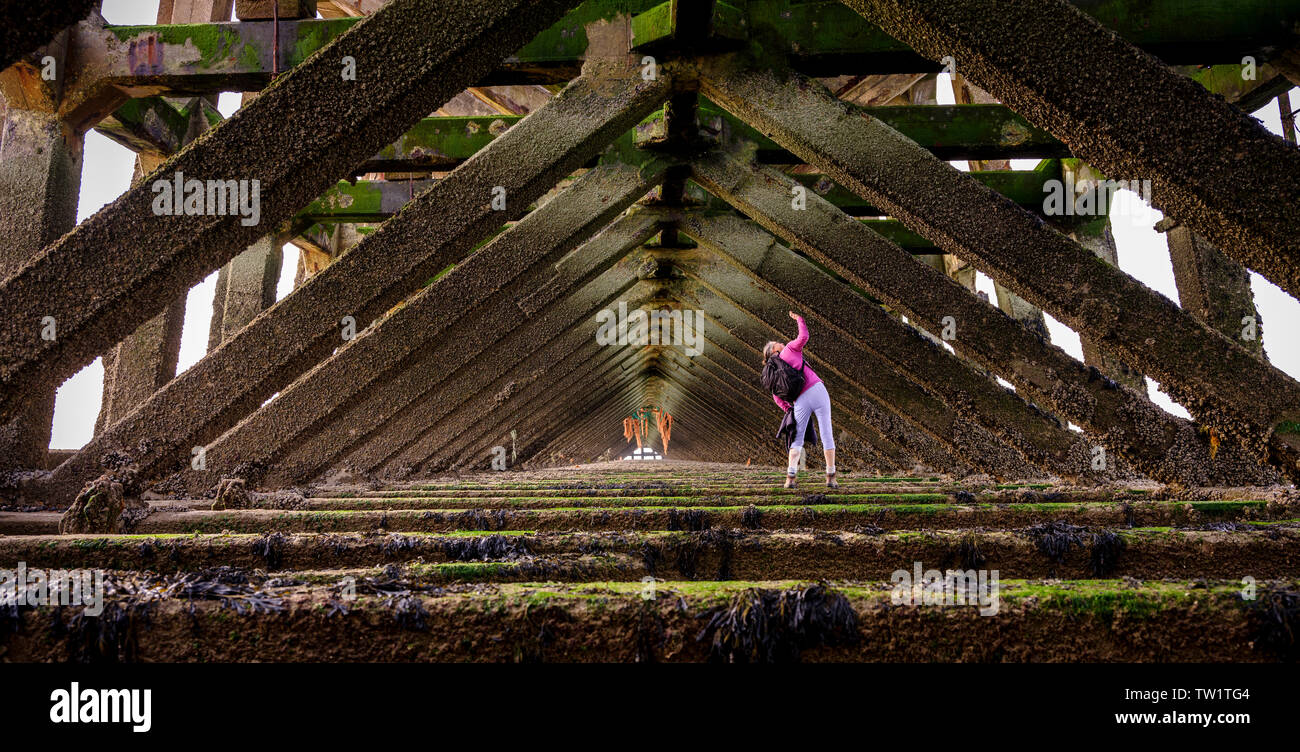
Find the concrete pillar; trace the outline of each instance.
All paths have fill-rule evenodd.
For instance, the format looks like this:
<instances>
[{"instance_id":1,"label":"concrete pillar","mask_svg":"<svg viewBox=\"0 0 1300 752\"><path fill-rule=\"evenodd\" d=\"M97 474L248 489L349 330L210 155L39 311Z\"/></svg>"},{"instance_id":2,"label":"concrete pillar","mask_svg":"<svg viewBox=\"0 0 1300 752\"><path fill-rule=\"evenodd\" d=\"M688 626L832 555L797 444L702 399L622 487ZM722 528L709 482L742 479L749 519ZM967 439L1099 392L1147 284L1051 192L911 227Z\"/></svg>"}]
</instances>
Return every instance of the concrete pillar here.
<instances>
[{"instance_id":1,"label":"concrete pillar","mask_svg":"<svg viewBox=\"0 0 1300 752\"><path fill-rule=\"evenodd\" d=\"M210 327L208 350L212 350L246 326L252 319L275 303L278 283L282 268L283 256L282 248L275 237L269 236L260 240L223 267L219 273L212 320Z\"/></svg>"},{"instance_id":2,"label":"concrete pillar","mask_svg":"<svg viewBox=\"0 0 1300 752\"><path fill-rule=\"evenodd\" d=\"M996 304L1001 310L1050 342L1050 336L1042 310L1022 298L1013 291L994 280ZM953 76L954 97L957 104L990 104L999 103L997 99L959 74ZM972 172L991 170L1011 170L1010 160L972 160L967 163ZM957 256L949 255L945 258L952 259L956 263L964 265ZM974 271L971 267L972 282L968 287L973 290Z\"/></svg>"},{"instance_id":3,"label":"concrete pillar","mask_svg":"<svg viewBox=\"0 0 1300 752\"><path fill-rule=\"evenodd\" d=\"M274 304L283 260L282 246L272 234L260 239L221 268L218 275L209 332L208 348L209 353L245 326L262 311ZM248 106L256 97L257 93L244 93L241 100L241 106ZM236 8L237 14L245 11L244 4L240 3Z\"/></svg>"},{"instance_id":4,"label":"concrete pillar","mask_svg":"<svg viewBox=\"0 0 1300 752\"><path fill-rule=\"evenodd\" d=\"M83 134L70 131L55 113L60 91L65 33L36 55L54 57L53 80L46 80L41 70L23 60L0 73L0 90L6 102L0 134L0 256L0 280L8 277L48 245L75 226L82 170ZM50 437L56 384L43 384L31 393L9 420L0 423L0 470L43 467ZM44 315L29 322L32 328L58 337L58 316L51 321Z\"/></svg>"},{"instance_id":5,"label":"concrete pillar","mask_svg":"<svg viewBox=\"0 0 1300 752\"><path fill-rule=\"evenodd\" d=\"M174 300L171 306L139 328L134 333L103 356L104 382L100 413L95 426L95 434L133 410L174 377L177 366L186 304L186 299L182 297Z\"/></svg>"},{"instance_id":6,"label":"concrete pillar","mask_svg":"<svg viewBox=\"0 0 1300 752\"><path fill-rule=\"evenodd\" d=\"M1107 377L1134 390L1138 395L1150 398L1144 376L1113 355L1104 351L1090 338L1082 334L1080 336L1085 363L1096 368ZM1073 240L1112 266L1119 268L1117 248L1111 228L1109 217L1107 216L1063 232ZM1067 181L1070 174L1067 170Z\"/></svg>"},{"instance_id":7,"label":"concrete pillar","mask_svg":"<svg viewBox=\"0 0 1300 752\"><path fill-rule=\"evenodd\" d=\"M185 315L186 295L179 295L168 307L148 321L103 356L104 378L101 407L95 428L96 434L136 408L175 376ZM157 16L157 24L214 22L230 20L231 0L161 0ZM137 158L133 186L137 186L161 164L166 155L142 154ZM199 110L190 130L192 136L184 140L180 146L186 145L208 128ZM215 97L210 100L215 106Z\"/></svg>"},{"instance_id":8,"label":"concrete pillar","mask_svg":"<svg viewBox=\"0 0 1300 752\"><path fill-rule=\"evenodd\" d=\"M1177 225L1167 231L1166 235L1181 305L1193 317L1230 338L1261 359L1266 359L1262 342L1262 320L1255 305L1248 270L1225 255L1201 236L1186 226Z\"/></svg>"}]
</instances>

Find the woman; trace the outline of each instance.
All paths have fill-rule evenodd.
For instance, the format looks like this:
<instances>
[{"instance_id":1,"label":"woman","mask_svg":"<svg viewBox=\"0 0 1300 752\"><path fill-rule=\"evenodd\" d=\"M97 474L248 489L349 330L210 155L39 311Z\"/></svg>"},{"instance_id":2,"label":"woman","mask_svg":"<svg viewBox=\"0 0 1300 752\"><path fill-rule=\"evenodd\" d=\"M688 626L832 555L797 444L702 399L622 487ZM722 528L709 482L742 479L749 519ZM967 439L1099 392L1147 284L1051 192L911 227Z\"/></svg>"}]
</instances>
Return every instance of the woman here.
<instances>
[{"instance_id":1,"label":"woman","mask_svg":"<svg viewBox=\"0 0 1300 752\"><path fill-rule=\"evenodd\" d=\"M829 395L822 381L812 369L804 363L803 348L810 336L803 317L791 311L789 315L798 323L798 337L784 345L774 341L767 343L763 350L764 364L770 357L779 357L796 370L802 367L805 380L802 390L792 405L774 394L773 399L779 407L786 411L793 409L796 422L795 438L789 450L787 476L784 488L794 488L799 462L810 417L815 413L818 423L818 431L823 445L826 465L826 485L831 488L840 487L836 481L835 452Z\"/></svg>"}]
</instances>

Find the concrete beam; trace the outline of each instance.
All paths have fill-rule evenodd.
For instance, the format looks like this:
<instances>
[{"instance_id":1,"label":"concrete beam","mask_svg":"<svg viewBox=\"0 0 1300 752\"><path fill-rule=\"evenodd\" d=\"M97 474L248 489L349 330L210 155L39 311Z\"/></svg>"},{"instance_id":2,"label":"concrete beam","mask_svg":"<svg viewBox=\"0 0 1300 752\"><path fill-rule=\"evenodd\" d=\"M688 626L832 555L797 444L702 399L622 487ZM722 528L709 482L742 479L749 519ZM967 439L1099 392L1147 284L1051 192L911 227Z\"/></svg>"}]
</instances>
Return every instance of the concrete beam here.
<instances>
[{"instance_id":1,"label":"concrete beam","mask_svg":"<svg viewBox=\"0 0 1300 752\"><path fill-rule=\"evenodd\" d=\"M494 61L562 13L566 0L523 3L509 0L465 4L456 0L395 0L309 61L285 75L236 117L167 162L154 177L170 179L181 172L190 179L257 180L260 187L260 222L239 213L201 217L158 214L154 208L159 195L147 184L131 190L0 283L0 417L9 417L33 390L73 374L112 343L121 340L177 297L333 184L339 174L369 157L474 79ZM353 56L359 70L357 81L341 79L339 59ZM92 267L99 282L96 296L81 295L82 276ZM42 340L40 322L47 315L58 320L58 338ZM419 20L433 16L455 20L431 27ZM409 64L394 70L389 62L399 52ZM339 121L343 109L357 114Z\"/></svg>"},{"instance_id":2,"label":"concrete beam","mask_svg":"<svg viewBox=\"0 0 1300 752\"><path fill-rule=\"evenodd\" d=\"M1114 178L1151 179L1154 203L1168 215L1186 223L1239 262L1265 276L1293 296L1300 296L1300 212L1300 151L1271 133L1247 114L1221 100L1062 0L1024 0L1011 8L995 0L846 0L846 4L932 60L953 55L963 73L1033 122L1053 132L1079 156ZM1237 7L1217 3L1203 8L1205 23L1230 25L1238 23ZM1097 80L1123 80L1123 87L1095 85ZM1177 23L1190 26L1181 11Z\"/></svg>"},{"instance_id":3,"label":"concrete beam","mask_svg":"<svg viewBox=\"0 0 1300 752\"><path fill-rule=\"evenodd\" d=\"M1198 320L1236 342L1258 358L1265 359L1263 344L1263 322L1255 304L1249 272L1242 266L1225 255L1204 238L1186 226L1178 225L1167 231L1166 237L1182 308Z\"/></svg>"},{"instance_id":4,"label":"concrete beam","mask_svg":"<svg viewBox=\"0 0 1300 752\"><path fill-rule=\"evenodd\" d=\"M81 43L95 63L83 86L103 96L109 89L164 94L201 94L262 88L270 81L274 43L271 21L248 21L241 24L205 24L165 27L112 27ZM1100 4L1092 0L1078 0L1079 11L1092 14L1124 39L1162 58L1165 63L1202 65L1239 62L1245 54L1266 62L1274 52L1294 45L1292 29L1300 14L1290 0L1236 0L1229 14L1220 0L1138 0ZM751 43L785 51L795 69L816 77L862 73L922 73L939 71L941 67L839 3L790 0L750 0L731 28L744 27ZM476 82L479 86L564 83L577 75L589 45L590 27L597 24L627 23L626 14L641 14L659 4L656 0L588 0L525 44ZM280 71L288 70L355 25L361 18L331 18L323 20L280 21Z\"/></svg>"},{"instance_id":5,"label":"concrete beam","mask_svg":"<svg viewBox=\"0 0 1300 752\"><path fill-rule=\"evenodd\" d=\"M47 86L29 86L33 73L19 65L0 73L0 91L7 105L0 114L0 232L5 240L0 245L0 279L11 276L41 253L40 249L77 225L77 201L82 179L82 135L66 129L54 112L59 100L59 81ZM62 381L50 380L33 386L27 397L0 416L0 471L44 467L55 406L55 391ZM24 322L34 337L61 337L61 320L38 316ZM31 10L37 35L45 34L38 22L57 22L58 12ZM48 49L58 66L65 65L61 49ZM82 289L65 291L85 299L85 277L77 283ZM12 43L22 38L21 33L8 42Z\"/></svg>"},{"instance_id":6,"label":"concrete beam","mask_svg":"<svg viewBox=\"0 0 1300 752\"><path fill-rule=\"evenodd\" d=\"M341 181L297 214L293 224L366 223L382 222L397 213L405 205L431 188L437 180L359 180L355 182ZM896 221L874 219L884 214L881 210L824 175L814 173L790 175L795 180L852 216L873 218L864 220L878 232L892 238L901 245L912 248L934 248L933 243L913 233ZM975 179L1029 210L1041 212L1045 190L1051 180L1061 180L1060 161L1050 160L1037 170L971 173ZM695 187L693 191L712 209L731 211L727 205Z\"/></svg>"},{"instance_id":7,"label":"concrete beam","mask_svg":"<svg viewBox=\"0 0 1300 752\"><path fill-rule=\"evenodd\" d=\"M834 178L981 270L1171 389L1180 403L1226 434L1238 436L1262 459L1269 453L1277 468L1300 476L1300 385L1188 316L1175 305L915 145L907 139L803 79L778 80L772 73L723 70L705 76L703 89L734 112L770 130L785 145ZM934 332L951 316L960 329L952 345L992 369L1037 401L1091 432L1149 476L1166 482L1259 477L1258 469L1234 452L1212 456L1208 440L1196 438L1195 428L1114 388L1057 348L1051 347L949 280L918 266L909 256L810 194L807 211L791 211L790 186L764 169L740 166L727 172L726 195L742 189L763 200L761 213L780 218L768 227ZM918 286L917 277L934 279Z\"/></svg>"}]
</instances>

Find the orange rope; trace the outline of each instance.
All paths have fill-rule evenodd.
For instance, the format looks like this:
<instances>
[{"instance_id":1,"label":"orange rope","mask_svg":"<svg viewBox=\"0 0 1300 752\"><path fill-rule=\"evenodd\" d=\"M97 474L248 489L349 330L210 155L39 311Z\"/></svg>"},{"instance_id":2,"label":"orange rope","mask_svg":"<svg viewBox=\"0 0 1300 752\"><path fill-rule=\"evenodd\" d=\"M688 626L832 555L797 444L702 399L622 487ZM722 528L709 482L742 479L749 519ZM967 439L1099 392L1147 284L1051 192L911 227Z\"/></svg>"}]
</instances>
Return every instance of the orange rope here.
<instances>
[{"instance_id":1,"label":"orange rope","mask_svg":"<svg viewBox=\"0 0 1300 752\"><path fill-rule=\"evenodd\" d=\"M667 454L670 438L673 419L671 415L655 409L656 425L662 439L664 453Z\"/></svg>"},{"instance_id":2,"label":"orange rope","mask_svg":"<svg viewBox=\"0 0 1300 752\"><path fill-rule=\"evenodd\" d=\"M638 450L642 449L642 439L643 433L641 429L641 423L635 418L626 418L624 421L624 437L630 441L635 436Z\"/></svg>"}]
</instances>

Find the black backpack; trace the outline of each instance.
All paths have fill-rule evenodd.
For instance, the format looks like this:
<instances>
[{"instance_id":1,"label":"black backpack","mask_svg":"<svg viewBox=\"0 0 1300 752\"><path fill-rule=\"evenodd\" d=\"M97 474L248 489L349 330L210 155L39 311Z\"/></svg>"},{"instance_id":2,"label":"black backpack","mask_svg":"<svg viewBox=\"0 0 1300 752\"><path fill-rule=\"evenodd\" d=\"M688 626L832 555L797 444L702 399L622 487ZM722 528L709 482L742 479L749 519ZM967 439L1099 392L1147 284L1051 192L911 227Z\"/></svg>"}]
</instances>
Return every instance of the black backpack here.
<instances>
[{"instance_id":1,"label":"black backpack","mask_svg":"<svg viewBox=\"0 0 1300 752\"><path fill-rule=\"evenodd\" d=\"M805 382L802 364L797 370L778 355L772 355L765 363L761 373L760 380L764 390L792 404L802 392Z\"/></svg>"}]
</instances>

